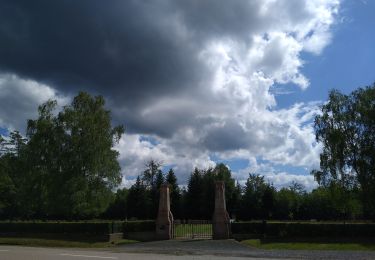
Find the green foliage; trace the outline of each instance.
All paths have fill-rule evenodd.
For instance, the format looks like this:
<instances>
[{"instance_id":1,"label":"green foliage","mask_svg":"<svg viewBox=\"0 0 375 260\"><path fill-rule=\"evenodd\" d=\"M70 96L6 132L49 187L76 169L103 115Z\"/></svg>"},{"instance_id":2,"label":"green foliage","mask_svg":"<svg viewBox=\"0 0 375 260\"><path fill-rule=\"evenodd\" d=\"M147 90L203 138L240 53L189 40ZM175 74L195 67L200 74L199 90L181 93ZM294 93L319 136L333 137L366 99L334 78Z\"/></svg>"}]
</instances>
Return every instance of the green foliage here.
<instances>
[{"instance_id":1,"label":"green foliage","mask_svg":"<svg viewBox=\"0 0 375 260\"><path fill-rule=\"evenodd\" d=\"M150 203L147 205L151 208L150 209L151 218L156 218L159 202L159 191L161 186L164 182L164 176L161 169L162 164L153 160L151 160L146 164L146 168L143 173L142 178L143 186L144 184L148 194L148 198L150 199Z\"/></svg>"},{"instance_id":2,"label":"green foliage","mask_svg":"<svg viewBox=\"0 0 375 260\"><path fill-rule=\"evenodd\" d=\"M256 174L250 174L245 184L243 197L242 200L242 205L240 217L242 219L266 219L272 216L273 212L275 196L275 188L270 184L265 182L264 177Z\"/></svg>"},{"instance_id":3,"label":"green foliage","mask_svg":"<svg viewBox=\"0 0 375 260\"><path fill-rule=\"evenodd\" d=\"M194 170L189 179L187 188L185 200L186 204L185 218L198 219L211 219L213 212L214 208L215 188L215 181L224 181L225 185L226 200L227 206L229 201L233 201L235 190L235 182L231 175L230 170L223 164L218 164L214 169L200 170L197 168ZM229 213L233 213L233 208L228 206Z\"/></svg>"},{"instance_id":4,"label":"green foliage","mask_svg":"<svg viewBox=\"0 0 375 260\"><path fill-rule=\"evenodd\" d=\"M151 205L151 200L148 192L145 185L141 182L140 177L138 176L135 184L129 189L129 193L127 199L127 213L128 213L127 217L130 218L146 219L155 218L155 216L151 217L151 213L150 209Z\"/></svg>"},{"instance_id":5,"label":"green foliage","mask_svg":"<svg viewBox=\"0 0 375 260\"><path fill-rule=\"evenodd\" d=\"M5 157L1 157L0 160L0 216L3 215L1 216L11 217L12 213L12 209L16 203L16 187L14 182L10 175L9 168L9 156Z\"/></svg>"},{"instance_id":6,"label":"green foliage","mask_svg":"<svg viewBox=\"0 0 375 260\"><path fill-rule=\"evenodd\" d=\"M115 192L114 197L108 208L102 217L105 219L124 219L126 218L128 214L127 207L127 203L129 191L129 189L125 188L121 189L118 189L116 193Z\"/></svg>"},{"instance_id":7,"label":"green foliage","mask_svg":"<svg viewBox=\"0 0 375 260\"><path fill-rule=\"evenodd\" d=\"M333 182L337 183L345 189L350 190L359 187L362 194L362 200L364 207L365 215L375 217L375 176L375 85L364 88L360 88L354 91L350 95L345 95L336 90L330 92L328 102L322 106L322 114L315 117L315 123L316 139L323 144L323 150L320 156L320 170L316 170L312 172L319 183L326 186Z\"/></svg>"},{"instance_id":8,"label":"green foliage","mask_svg":"<svg viewBox=\"0 0 375 260\"><path fill-rule=\"evenodd\" d=\"M25 168L25 159L24 152L26 143L24 138L20 135L18 131L15 131L10 133L8 141L1 137L0 144L1 149L0 158L0 217L7 218L12 218L20 214L20 201L27 196L22 188L26 182L25 178L23 177L22 172Z\"/></svg>"},{"instance_id":9,"label":"green foliage","mask_svg":"<svg viewBox=\"0 0 375 260\"><path fill-rule=\"evenodd\" d=\"M111 190L121 182L120 166L117 160L118 152L112 149L124 131L122 126L111 128L111 121L110 112L104 109L105 102L102 96L93 97L84 92L80 92L73 100L71 105L66 106L56 115L57 102L50 100L38 107L38 119L28 121L27 128L27 141L17 132L11 132L9 142L5 144L2 137L1 145L3 153L0 158L1 168L0 172L1 184L9 185L10 189L0 200L0 216L11 218L15 216L25 218L85 218L98 216L108 207L112 194ZM14 203L13 209L7 209L7 214L1 214L1 208L8 207L9 195ZM2 188L0 184L0 194Z\"/></svg>"},{"instance_id":10,"label":"green foliage","mask_svg":"<svg viewBox=\"0 0 375 260\"><path fill-rule=\"evenodd\" d=\"M146 164L146 168L144 171L142 176L142 180L144 184L148 189L153 190L157 190L158 187L156 186L160 185L160 177L161 169L160 171L161 165L162 164L153 160L151 160Z\"/></svg>"}]
</instances>

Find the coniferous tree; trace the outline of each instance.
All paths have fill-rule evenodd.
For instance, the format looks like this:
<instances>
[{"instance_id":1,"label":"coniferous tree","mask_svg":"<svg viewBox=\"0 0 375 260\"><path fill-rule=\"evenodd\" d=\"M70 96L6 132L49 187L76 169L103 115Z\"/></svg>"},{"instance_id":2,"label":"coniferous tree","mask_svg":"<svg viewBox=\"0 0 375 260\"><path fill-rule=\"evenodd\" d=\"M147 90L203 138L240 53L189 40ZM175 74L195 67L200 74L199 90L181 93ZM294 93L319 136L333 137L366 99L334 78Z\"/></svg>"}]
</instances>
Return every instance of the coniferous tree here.
<instances>
[{"instance_id":1,"label":"coniferous tree","mask_svg":"<svg viewBox=\"0 0 375 260\"><path fill-rule=\"evenodd\" d=\"M190 176L188 183L186 195L186 202L187 216L184 218L197 219L201 218L202 214L202 203L204 202L203 193L203 182L202 175L201 171L197 168L195 168L193 173Z\"/></svg>"},{"instance_id":2,"label":"coniferous tree","mask_svg":"<svg viewBox=\"0 0 375 260\"><path fill-rule=\"evenodd\" d=\"M161 163L157 162L153 160L151 160L146 164L146 168L143 173L142 178L143 182L147 189L147 193L151 203L150 208L151 206L150 213L150 218L156 218L158 210L159 201L160 187L164 182L164 177L162 172L160 168L161 168Z\"/></svg>"},{"instance_id":3,"label":"coniferous tree","mask_svg":"<svg viewBox=\"0 0 375 260\"><path fill-rule=\"evenodd\" d=\"M151 213L150 210L151 202L147 192L146 186L143 184L139 176L138 176L134 185L133 184L129 190L129 192L127 198L127 208L128 218L146 219L150 218Z\"/></svg>"},{"instance_id":4,"label":"coniferous tree","mask_svg":"<svg viewBox=\"0 0 375 260\"><path fill-rule=\"evenodd\" d=\"M173 214L175 219L180 219L181 217L181 198L180 189L177 183L177 179L174 172L172 168L168 171L168 173L166 177L166 181L169 185L170 191L171 209L172 213Z\"/></svg>"}]
</instances>

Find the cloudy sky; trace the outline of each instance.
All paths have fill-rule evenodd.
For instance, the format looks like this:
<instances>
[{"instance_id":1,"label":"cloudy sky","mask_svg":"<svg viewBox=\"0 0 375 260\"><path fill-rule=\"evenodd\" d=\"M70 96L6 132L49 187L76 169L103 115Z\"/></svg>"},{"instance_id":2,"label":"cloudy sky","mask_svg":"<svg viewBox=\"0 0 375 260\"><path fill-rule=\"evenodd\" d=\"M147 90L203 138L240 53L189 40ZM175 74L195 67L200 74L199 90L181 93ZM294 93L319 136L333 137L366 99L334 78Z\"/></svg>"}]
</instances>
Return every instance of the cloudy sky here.
<instances>
[{"instance_id":1,"label":"cloudy sky","mask_svg":"<svg viewBox=\"0 0 375 260\"><path fill-rule=\"evenodd\" d=\"M52 1L48 0L0 0L0 134L6 135L12 129L25 130L27 118L36 118L36 107L50 98L57 99L62 106L81 90L106 97L108 108L113 112L113 124L124 124L126 131L118 146L123 175L123 185L129 185L143 169L146 161L153 159L163 162L164 166L174 168L182 185L194 167L206 168L222 161L231 168L235 178L243 182L251 171L262 174L277 187L288 185L294 179L310 189L316 185L309 171L319 166L320 145L316 143L312 126L313 118L319 110L319 105L326 100L329 89L336 88L347 93L358 87L371 84L375 79L375 17L375 1L353 0L238 0L228 1L206 0L79 0Z\"/></svg>"}]
</instances>

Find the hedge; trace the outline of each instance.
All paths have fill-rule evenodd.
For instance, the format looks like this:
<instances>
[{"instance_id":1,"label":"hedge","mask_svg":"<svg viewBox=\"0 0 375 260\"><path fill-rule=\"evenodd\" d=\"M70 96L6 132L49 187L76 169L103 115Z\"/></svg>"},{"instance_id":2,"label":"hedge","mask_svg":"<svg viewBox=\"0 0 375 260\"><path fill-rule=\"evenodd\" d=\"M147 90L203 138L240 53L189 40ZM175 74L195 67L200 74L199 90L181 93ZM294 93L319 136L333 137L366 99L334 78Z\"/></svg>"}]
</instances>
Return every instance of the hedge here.
<instances>
[{"instance_id":1,"label":"hedge","mask_svg":"<svg viewBox=\"0 0 375 260\"><path fill-rule=\"evenodd\" d=\"M231 229L233 234L245 234L272 237L350 237L375 237L375 224L370 224L350 223L346 224L342 223L298 223L294 222L290 223L281 222L277 223L273 222L269 223L257 222L237 222L231 224Z\"/></svg>"},{"instance_id":2,"label":"hedge","mask_svg":"<svg viewBox=\"0 0 375 260\"><path fill-rule=\"evenodd\" d=\"M122 222L0 222L0 233L28 233L41 234L45 233L56 234L108 234L112 233L121 232L122 228Z\"/></svg>"},{"instance_id":3,"label":"hedge","mask_svg":"<svg viewBox=\"0 0 375 260\"><path fill-rule=\"evenodd\" d=\"M131 221L127 222L127 221L123 223L123 233L130 232L140 232L155 231L156 229L156 224L154 220L147 220L143 221Z\"/></svg>"},{"instance_id":4,"label":"hedge","mask_svg":"<svg viewBox=\"0 0 375 260\"><path fill-rule=\"evenodd\" d=\"M108 234L122 232L134 232L155 231L155 221L151 220L147 221L124 221L82 222L84 221L76 222L4 222L0 222L0 234L11 233L15 233L52 234Z\"/></svg>"}]
</instances>

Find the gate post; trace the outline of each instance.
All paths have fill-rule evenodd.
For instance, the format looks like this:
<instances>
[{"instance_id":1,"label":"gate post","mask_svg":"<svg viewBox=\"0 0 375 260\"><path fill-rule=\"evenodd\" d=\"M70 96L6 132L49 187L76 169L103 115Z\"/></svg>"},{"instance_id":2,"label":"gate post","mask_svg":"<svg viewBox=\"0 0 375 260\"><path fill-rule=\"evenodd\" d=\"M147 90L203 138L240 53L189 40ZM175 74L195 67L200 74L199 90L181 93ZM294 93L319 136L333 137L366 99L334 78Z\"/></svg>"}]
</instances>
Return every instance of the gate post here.
<instances>
[{"instance_id":1,"label":"gate post","mask_svg":"<svg viewBox=\"0 0 375 260\"><path fill-rule=\"evenodd\" d=\"M169 188L168 184L162 184L160 190L159 205L158 214L156 222L156 235L157 239L163 240L167 240L172 238L172 234L173 216L170 210L170 201Z\"/></svg>"},{"instance_id":2,"label":"gate post","mask_svg":"<svg viewBox=\"0 0 375 260\"><path fill-rule=\"evenodd\" d=\"M213 216L213 239L229 239L231 235L230 232L230 220L228 212L226 211L225 192L225 188L224 181L216 181L215 184L215 208Z\"/></svg>"}]
</instances>

